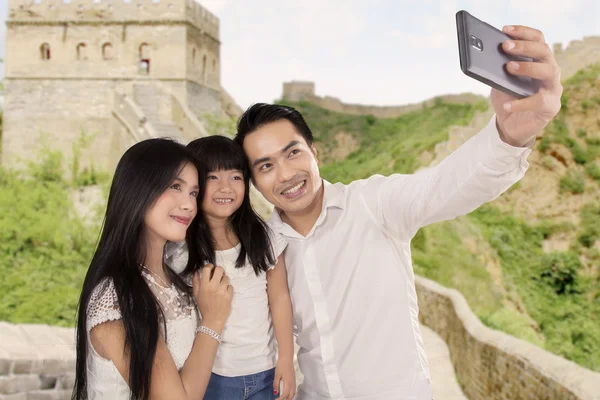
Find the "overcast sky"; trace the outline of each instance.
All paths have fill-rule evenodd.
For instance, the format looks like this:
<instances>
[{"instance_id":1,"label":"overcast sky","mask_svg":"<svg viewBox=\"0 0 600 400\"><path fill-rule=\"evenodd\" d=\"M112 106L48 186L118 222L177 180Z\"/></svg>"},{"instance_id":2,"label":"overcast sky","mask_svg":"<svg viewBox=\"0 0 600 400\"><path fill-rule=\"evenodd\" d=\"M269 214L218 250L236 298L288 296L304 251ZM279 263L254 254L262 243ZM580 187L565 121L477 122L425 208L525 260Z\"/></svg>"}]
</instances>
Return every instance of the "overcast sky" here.
<instances>
[{"instance_id":1,"label":"overcast sky","mask_svg":"<svg viewBox=\"0 0 600 400\"><path fill-rule=\"evenodd\" d=\"M416 102L442 94L469 91L482 94L490 93L487 87L464 76L459 67L456 39L455 12L462 9L498 27L507 24L525 24L541 29L550 43L560 42L564 43L592 35L600 35L600 0L422 0L416 1L398 0L205 0L200 2L220 18L222 85L243 108L260 101L271 102L281 96L283 81L308 80L315 82L317 94L335 96L346 102L381 105L394 105ZM0 0L0 56L4 58L7 0Z\"/></svg>"}]
</instances>

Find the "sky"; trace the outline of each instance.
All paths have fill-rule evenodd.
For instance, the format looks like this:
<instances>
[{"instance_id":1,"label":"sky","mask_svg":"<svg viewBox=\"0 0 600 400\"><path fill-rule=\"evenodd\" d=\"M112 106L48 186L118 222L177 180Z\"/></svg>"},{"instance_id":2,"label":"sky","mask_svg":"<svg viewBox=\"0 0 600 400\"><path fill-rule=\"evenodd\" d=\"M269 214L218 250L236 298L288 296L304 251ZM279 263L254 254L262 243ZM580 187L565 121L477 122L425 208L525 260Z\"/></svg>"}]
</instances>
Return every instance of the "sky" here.
<instances>
[{"instance_id":1,"label":"sky","mask_svg":"<svg viewBox=\"0 0 600 400\"><path fill-rule=\"evenodd\" d=\"M271 102L281 97L283 81L306 80L315 82L317 95L338 97L344 102L374 105L398 105L417 102L442 94L469 92L488 95L488 87L463 75L460 69L456 36L455 12L462 9L499 28L508 24L521 24L535 27L543 32L548 43L567 43L587 36L600 35L600 0L589 0L356 0L203 0L199 2L219 17L221 45L221 84L243 108L257 102ZM7 0L0 0L0 57L4 57L7 7ZM0 77L5 74L0 63Z\"/></svg>"}]
</instances>

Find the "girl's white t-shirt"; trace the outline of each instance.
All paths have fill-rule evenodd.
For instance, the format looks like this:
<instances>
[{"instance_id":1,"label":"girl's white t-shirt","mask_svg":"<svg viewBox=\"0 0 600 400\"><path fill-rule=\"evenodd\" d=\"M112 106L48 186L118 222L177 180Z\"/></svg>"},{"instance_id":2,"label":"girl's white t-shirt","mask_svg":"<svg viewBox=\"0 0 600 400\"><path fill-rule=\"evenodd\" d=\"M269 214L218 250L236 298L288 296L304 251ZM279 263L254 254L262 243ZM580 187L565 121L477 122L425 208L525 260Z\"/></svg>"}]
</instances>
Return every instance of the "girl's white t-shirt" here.
<instances>
[{"instance_id":1,"label":"girl's white t-shirt","mask_svg":"<svg viewBox=\"0 0 600 400\"><path fill-rule=\"evenodd\" d=\"M277 350L268 302L266 273L262 272L257 276L248 260L242 268L234 268L242 245L238 244L235 248L215 252L215 260L217 265L223 267L234 290L232 305L232 310L222 334L222 342L218 350L213 368L214 373L222 376L231 377L249 375L265 371L276 366ZM168 243L165 253L166 263L177 273L182 272L186 265L188 256L185 242L180 243ZM283 252L287 244L283 237L272 234L271 239L275 259Z\"/></svg>"}]
</instances>

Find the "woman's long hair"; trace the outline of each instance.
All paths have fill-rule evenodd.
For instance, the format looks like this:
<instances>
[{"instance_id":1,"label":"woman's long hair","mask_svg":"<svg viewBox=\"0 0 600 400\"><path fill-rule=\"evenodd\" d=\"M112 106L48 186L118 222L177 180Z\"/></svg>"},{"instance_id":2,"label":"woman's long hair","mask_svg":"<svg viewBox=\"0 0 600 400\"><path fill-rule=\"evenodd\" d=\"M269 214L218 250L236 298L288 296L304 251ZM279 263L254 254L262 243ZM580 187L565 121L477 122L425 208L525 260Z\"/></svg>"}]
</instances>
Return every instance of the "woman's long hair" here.
<instances>
[{"instance_id":1,"label":"woman's long hair","mask_svg":"<svg viewBox=\"0 0 600 400\"><path fill-rule=\"evenodd\" d=\"M250 200L250 172L247 159L242 148L232 140L224 136L215 135L201 138L190 142L187 146L199 161L201 170L205 171L205 176L198 175L203 187L208 173L215 171L238 170L242 171L245 185L245 194L241 205L231 216L229 220L230 226L240 241L241 245L240 253L236 261L236 268L243 268L247 257L257 276L262 272L268 270L276 261L273 253L266 223L252 208ZM206 263L215 263L215 250L212 244L214 239L203 213L199 212L194 225L197 225L197 235L192 238L194 246L197 250L197 256L191 253L187 269L184 273L191 273L196 266L202 266ZM198 204L202 205L205 194L204 188L199 194Z\"/></svg>"},{"instance_id":2,"label":"woman's long hair","mask_svg":"<svg viewBox=\"0 0 600 400\"><path fill-rule=\"evenodd\" d=\"M85 278L78 308L76 358L76 376L72 399L87 399L87 360L89 335L86 328L87 311L91 295L96 287L109 279L113 282L125 331L125 350L129 355L129 385L132 399L149 399L151 373L159 336L159 318L166 323L160 306L141 273L141 264L146 260L145 215L165 190L170 186L186 164L199 165L193 155L182 145L167 139L150 139L135 144L125 152L117 166L110 190L103 226L98 245ZM174 284L191 297L191 289L169 268L165 268L165 272ZM195 248L189 237L197 236L193 222L187 232L188 247L192 258L197 258ZM201 193L204 189L201 181Z\"/></svg>"}]
</instances>

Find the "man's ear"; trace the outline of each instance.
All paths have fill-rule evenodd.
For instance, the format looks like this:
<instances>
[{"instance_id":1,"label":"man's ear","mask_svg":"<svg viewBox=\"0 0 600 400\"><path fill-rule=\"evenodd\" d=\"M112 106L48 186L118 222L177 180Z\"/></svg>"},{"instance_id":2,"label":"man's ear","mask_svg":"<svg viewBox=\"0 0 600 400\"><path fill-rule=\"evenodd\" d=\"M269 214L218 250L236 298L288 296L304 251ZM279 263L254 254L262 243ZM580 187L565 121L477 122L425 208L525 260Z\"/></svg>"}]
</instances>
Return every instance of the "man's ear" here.
<instances>
[{"instance_id":1,"label":"man's ear","mask_svg":"<svg viewBox=\"0 0 600 400\"><path fill-rule=\"evenodd\" d=\"M319 159L318 161L318 156L317 151L313 143L310 147L311 147L311 151L312 151L314 156L317 163L318 165Z\"/></svg>"}]
</instances>

